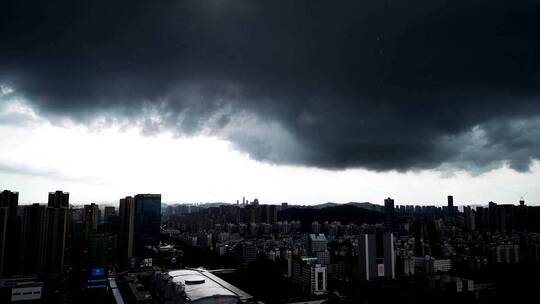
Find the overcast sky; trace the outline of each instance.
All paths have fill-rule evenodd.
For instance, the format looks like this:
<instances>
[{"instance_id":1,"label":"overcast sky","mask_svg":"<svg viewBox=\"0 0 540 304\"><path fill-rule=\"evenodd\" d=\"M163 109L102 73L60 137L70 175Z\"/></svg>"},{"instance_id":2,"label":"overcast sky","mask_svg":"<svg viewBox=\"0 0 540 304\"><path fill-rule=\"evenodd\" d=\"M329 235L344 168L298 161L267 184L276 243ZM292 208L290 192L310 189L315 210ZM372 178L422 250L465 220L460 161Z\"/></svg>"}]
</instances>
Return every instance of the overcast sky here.
<instances>
[{"instance_id":1,"label":"overcast sky","mask_svg":"<svg viewBox=\"0 0 540 304\"><path fill-rule=\"evenodd\" d=\"M540 4L532 0L451 1L441 0L374 0L329 2L315 0L293 1L204 0L155 2L149 1L69 1L37 2L8 0L0 15L0 188L19 191L22 202L45 201L47 191L59 189L71 192L72 202L115 201L122 196L142 192L161 192L165 201L195 202L218 201L234 202L244 197L270 203L308 203L362 201L381 203L386 196L394 197L397 203L444 204L446 195L455 194L457 204L496 202L515 203L523 196L528 203L540 203L540 18Z\"/></svg>"}]
</instances>

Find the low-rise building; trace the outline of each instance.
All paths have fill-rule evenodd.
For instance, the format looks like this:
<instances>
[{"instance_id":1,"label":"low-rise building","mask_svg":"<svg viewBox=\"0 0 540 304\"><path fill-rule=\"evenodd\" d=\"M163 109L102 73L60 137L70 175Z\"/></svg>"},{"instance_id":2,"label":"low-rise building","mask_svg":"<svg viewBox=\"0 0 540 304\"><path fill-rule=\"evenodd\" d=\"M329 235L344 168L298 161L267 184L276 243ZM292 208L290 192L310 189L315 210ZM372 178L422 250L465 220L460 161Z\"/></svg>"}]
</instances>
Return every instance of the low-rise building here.
<instances>
[{"instance_id":1,"label":"low-rise building","mask_svg":"<svg viewBox=\"0 0 540 304\"><path fill-rule=\"evenodd\" d=\"M184 303L197 304L205 304L220 303L225 304L248 303L253 303L254 300L252 296L214 275L209 271L202 269L182 269L165 272L156 272L154 276L155 283L157 288L167 303L184 304Z\"/></svg>"}]
</instances>

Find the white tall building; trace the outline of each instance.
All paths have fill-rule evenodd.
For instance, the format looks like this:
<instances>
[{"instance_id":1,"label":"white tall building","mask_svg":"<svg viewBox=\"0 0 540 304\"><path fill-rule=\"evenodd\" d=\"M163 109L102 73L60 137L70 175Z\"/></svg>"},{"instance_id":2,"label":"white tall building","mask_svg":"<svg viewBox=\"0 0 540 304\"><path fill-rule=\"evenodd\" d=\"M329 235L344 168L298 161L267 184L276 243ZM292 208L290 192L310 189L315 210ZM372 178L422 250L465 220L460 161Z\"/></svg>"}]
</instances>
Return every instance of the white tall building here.
<instances>
[{"instance_id":1,"label":"white tall building","mask_svg":"<svg viewBox=\"0 0 540 304\"><path fill-rule=\"evenodd\" d=\"M310 268L311 270L311 293L314 294L320 295L321 294L325 294L327 291L327 267L319 264L315 264Z\"/></svg>"}]
</instances>

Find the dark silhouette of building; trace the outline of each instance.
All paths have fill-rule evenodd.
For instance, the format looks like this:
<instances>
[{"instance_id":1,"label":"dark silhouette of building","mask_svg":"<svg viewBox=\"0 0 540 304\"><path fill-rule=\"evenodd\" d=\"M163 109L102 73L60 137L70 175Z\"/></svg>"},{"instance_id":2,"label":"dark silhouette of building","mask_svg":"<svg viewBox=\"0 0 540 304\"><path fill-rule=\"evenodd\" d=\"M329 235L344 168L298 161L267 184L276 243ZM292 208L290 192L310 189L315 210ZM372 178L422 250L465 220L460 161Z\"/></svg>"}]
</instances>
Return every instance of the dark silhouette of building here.
<instances>
[{"instance_id":1,"label":"dark silhouette of building","mask_svg":"<svg viewBox=\"0 0 540 304\"><path fill-rule=\"evenodd\" d=\"M69 194L57 191L63 199L56 201L52 205L50 201L46 211L46 215L45 224L43 228L45 233L44 244L45 248L42 257L42 263L44 265L44 273L60 273L63 271L64 259L64 255L66 243L67 221L68 214Z\"/></svg>"},{"instance_id":2,"label":"dark silhouette of building","mask_svg":"<svg viewBox=\"0 0 540 304\"><path fill-rule=\"evenodd\" d=\"M105 233L111 235L118 234L119 222L119 217L116 211L115 207L110 206L106 206L108 207L105 207L104 218L104 225Z\"/></svg>"},{"instance_id":3,"label":"dark silhouette of building","mask_svg":"<svg viewBox=\"0 0 540 304\"><path fill-rule=\"evenodd\" d=\"M18 252L19 256L11 261L21 261L18 263L12 263L20 266L17 273L30 274L58 274L63 272L66 247L67 226L68 216L69 194L61 191L58 191L49 193L48 206L36 204L25 206L21 209L20 244Z\"/></svg>"},{"instance_id":4,"label":"dark silhouette of building","mask_svg":"<svg viewBox=\"0 0 540 304\"><path fill-rule=\"evenodd\" d=\"M261 206L257 205L247 205L244 209L246 213L247 217L247 221L250 223L261 223L262 213L262 211Z\"/></svg>"},{"instance_id":5,"label":"dark silhouette of building","mask_svg":"<svg viewBox=\"0 0 540 304\"><path fill-rule=\"evenodd\" d=\"M54 192L50 192L48 198L48 207L50 207L61 208L59 207L68 208L69 206L69 193L67 192L63 192L58 190Z\"/></svg>"},{"instance_id":6,"label":"dark silhouette of building","mask_svg":"<svg viewBox=\"0 0 540 304\"><path fill-rule=\"evenodd\" d=\"M89 247L92 237L97 233L99 222L100 217L100 213L99 206L93 203L92 204L84 206L84 243L87 248Z\"/></svg>"},{"instance_id":7,"label":"dark silhouette of building","mask_svg":"<svg viewBox=\"0 0 540 304\"><path fill-rule=\"evenodd\" d=\"M450 194L447 198L447 202L448 214L449 216L453 216L454 214L454 205L453 196L451 195Z\"/></svg>"},{"instance_id":8,"label":"dark silhouette of building","mask_svg":"<svg viewBox=\"0 0 540 304\"><path fill-rule=\"evenodd\" d=\"M119 208L119 232L117 258L121 265L125 265L130 260L133 255L133 246L134 224L135 210L133 197L127 195L127 197L120 199Z\"/></svg>"},{"instance_id":9,"label":"dark silhouette of building","mask_svg":"<svg viewBox=\"0 0 540 304\"><path fill-rule=\"evenodd\" d=\"M161 211L161 194L139 194L134 197L135 208L134 221L133 249L136 255L141 256L144 251L144 247L149 245L154 246L159 245L160 239Z\"/></svg>"},{"instance_id":10,"label":"dark silhouette of building","mask_svg":"<svg viewBox=\"0 0 540 304\"><path fill-rule=\"evenodd\" d=\"M384 222L386 229L390 229L394 228L395 224L395 219L394 212L395 214L394 205L394 200L389 197L390 198L385 199L384 202Z\"/></svg>"},{"instance_id":11,"label":"dark silhouette of building","mask_svg":"<svg viewBox=\"0 0 540 304\"><path fill-rule=\"evenodd\" d=\"M269 224L275 224L277 221L277 206L275 205L263 205L263 213L262 215L263 221Z\"/></svg>"},{"instance_id":12,"label":"dark silhouette of building","mask_svg":"<svg viewBox=\"0 0 540 304\"><path fill-rule=\"evenodd\" d=\"M13 261L17 261L18 241L18 233L17 229L18 225L17 215L18 203L18 192L14 192L7 190L5 190L0 193L0 276L13 274L17 272L18 265Z\"/></svg>"},{"instance_id":13,"label":"dark silhouette of building","mask_svg":"<svg viewBox=\"0 0 540 304\"><path fill-rule=\"evenodd\" d=\"M127 262L134 258L144 258L145 246L155 246L159 245L160 237L161 213L161 194L139 194L132 197L129 196L120 200L119 212L120 222L119 245L118 256L121 263Z\"/></svg>"},{"instance_id":14,"label":"dark silhouette of building","mask_svg":"<svg viewBox=\"0 0 540 304\"><path fill-rule=\"evenodd\" d=\"M33 274L38 274L44 272L44 266L41 262L44 260L45 248L45 239L46 237L44 228L46 219L46 214L47 207L36 203L29 206L24 206L22 210L21 241L21 249L19 257L21 258L20 264L22 265L22 273L26 275Z\"/></svg>"}]
</instances>

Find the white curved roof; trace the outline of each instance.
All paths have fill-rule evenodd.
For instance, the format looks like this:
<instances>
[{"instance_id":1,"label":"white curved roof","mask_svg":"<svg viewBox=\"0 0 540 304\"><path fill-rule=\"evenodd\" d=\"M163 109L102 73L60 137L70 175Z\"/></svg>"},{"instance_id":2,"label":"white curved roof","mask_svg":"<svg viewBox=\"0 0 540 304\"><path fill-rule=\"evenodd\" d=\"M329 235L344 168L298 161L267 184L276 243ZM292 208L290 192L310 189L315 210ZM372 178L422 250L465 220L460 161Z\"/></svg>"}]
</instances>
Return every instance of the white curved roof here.
<instances>
[{"instance_id":1,"label":"white curved roof","mask_svg":"<svg viewBox=\"0 0 540 304\"><path fill-rule=\"evenodd\" d=\"M214 275L212 275L206 271L202 270L183 269L167 272L173 279L175 283L179 282L184 284L186 296L190 298L193 302L204 298L215 297L230 297L239 298L239 296L221 284L216 280Z\"/></svg>"}]
</instances>

